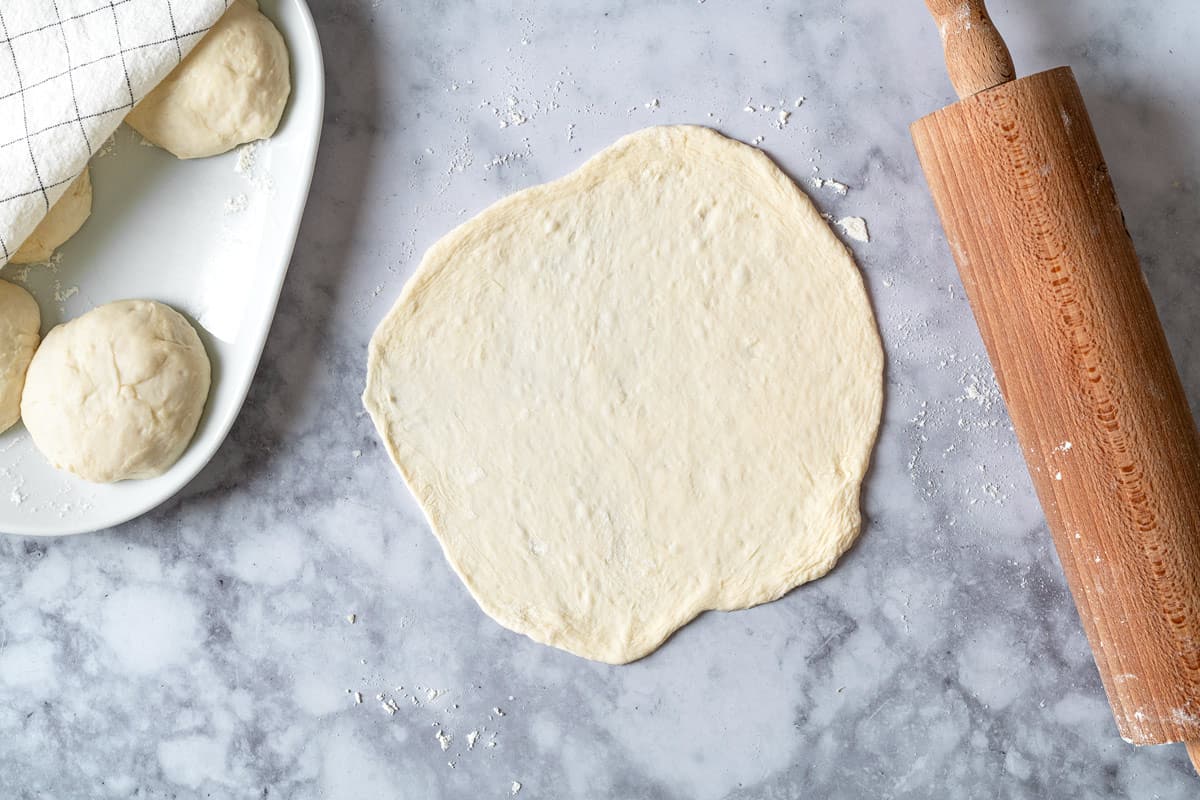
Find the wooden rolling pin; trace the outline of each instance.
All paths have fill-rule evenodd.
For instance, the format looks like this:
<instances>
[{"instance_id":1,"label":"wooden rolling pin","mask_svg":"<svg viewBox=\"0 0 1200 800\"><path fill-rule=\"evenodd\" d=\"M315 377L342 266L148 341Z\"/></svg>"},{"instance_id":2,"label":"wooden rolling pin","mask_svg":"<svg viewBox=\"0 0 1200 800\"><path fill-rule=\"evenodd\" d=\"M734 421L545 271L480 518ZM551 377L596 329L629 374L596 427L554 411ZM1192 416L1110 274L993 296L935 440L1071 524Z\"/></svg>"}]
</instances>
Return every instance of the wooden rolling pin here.
<instances>
[{"instance_id":1,"label":"wooden rolling pin","mask_svg":"<svg viewBox=\"0 0 1200 800\"><path fill-rule=\"evenodd\" d=\"M1016 80L1012 59L980 0L925 0L941 31L947 67L961 101L914 122L910 130L966 291L1002 391L1122 737L1137 745L1186 741L1192 762L1200 771L1200 440L1076 81L1066 66Z\"/></svg>"}]
</instances>

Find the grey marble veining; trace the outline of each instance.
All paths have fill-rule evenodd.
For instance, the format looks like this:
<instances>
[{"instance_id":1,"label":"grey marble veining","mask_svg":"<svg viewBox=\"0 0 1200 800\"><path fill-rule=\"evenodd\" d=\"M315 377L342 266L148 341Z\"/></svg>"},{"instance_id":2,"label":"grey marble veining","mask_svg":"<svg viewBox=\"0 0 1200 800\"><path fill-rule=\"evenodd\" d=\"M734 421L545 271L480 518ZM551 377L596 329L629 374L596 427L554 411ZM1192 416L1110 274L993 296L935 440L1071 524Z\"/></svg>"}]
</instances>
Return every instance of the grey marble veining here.
<instances>
[{"instance_id":1,"label":"grey marble veining","mask_svg":"<svg viewBox=\"0 0 1200 800\"><path fill-rule=\"evenodd\" d=\"M907 123L951 101L935 31L920 3L714 0L546 2L314 0L329 75L326 130L300 244L257 378L239 422L213 462L180 496L144 518L102 534L48 541L0 537L0 797L510 798L534 798L1192 798L1200 785L1180 746L1137 749L1120 741L907 136ZM864 496L865 532L831 575L753 611L705 614L645 661L618 669L586 662L504 631L482 614L457 582L359 406L367 339L425 249L446 230L510 191L563 174L626 131L670 121L707 124L768 150L830 214L866 217L873 240L853 246L869 285L888 353L886 417ZM1022 74L1068 62L1075 67L1194 406L1200 401L1200 355L1192 310L1200 275L1197 12L1190 1L991 2ZM852 187L846 197L808 184L813 168ZM744 111L783 100L793 114L780 130L776 111Z\"/></svg>"}]
</instances>

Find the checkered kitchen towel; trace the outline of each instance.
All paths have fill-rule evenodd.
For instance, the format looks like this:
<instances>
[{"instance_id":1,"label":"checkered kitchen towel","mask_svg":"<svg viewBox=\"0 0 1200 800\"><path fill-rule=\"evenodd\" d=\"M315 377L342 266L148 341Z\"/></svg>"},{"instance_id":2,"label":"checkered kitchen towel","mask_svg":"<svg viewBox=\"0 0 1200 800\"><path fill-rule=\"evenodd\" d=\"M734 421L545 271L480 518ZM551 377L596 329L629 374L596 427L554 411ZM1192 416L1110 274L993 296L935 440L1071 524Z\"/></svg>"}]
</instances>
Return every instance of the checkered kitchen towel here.
<instances>
[{"instance_id":1,"label":"checkered kitchen towel","mask_svg":"<svg viewBox=\"0 0 1200 800\"><path fill-rule=\"evenodd\" d=\"M0 269L139 100L163 79L184 57L233 0L0 0Z\"/></svg>"}]
</instances>

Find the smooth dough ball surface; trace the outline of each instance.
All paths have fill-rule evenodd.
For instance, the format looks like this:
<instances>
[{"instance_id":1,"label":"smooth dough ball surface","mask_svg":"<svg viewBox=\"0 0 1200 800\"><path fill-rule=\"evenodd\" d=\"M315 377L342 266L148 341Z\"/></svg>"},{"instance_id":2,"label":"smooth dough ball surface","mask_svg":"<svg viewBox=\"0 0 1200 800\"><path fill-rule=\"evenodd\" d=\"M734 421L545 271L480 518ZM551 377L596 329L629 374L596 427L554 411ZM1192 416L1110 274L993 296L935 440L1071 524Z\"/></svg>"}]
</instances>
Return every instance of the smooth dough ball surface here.
<instances>
[{"instance_id":1,"label":"smooth dough ball surface","mask_svg":"<svg viewBox=\"0 0 1200 800\"><path fill-rule=\"evenodd\" d=\"M210 362L197 333L185 318L165 304L143 300L124 300L104 305L50 331L30 365L21 404L22 416L37 448L56 466L97 484L154 477L167 471L181 457L196 429L210 388Z\"/></svg>"},{"instance_id":2,"label":"smooth dough ball surface","mask_svg":"<svg viewBox=\"0 0 1200 800\"><path fill-rule=\"evenodd\" d=\"M90 215L92 206L92 188L89 168L85 169L51 208L47 215L9 260L16 264L28 264L48 261L55 250L69 239L79 230Z\"/></svg>"},{"instance_id":3,"label":"smooth dough ball surface","mask_svg":"<svg viewBox=\"0 0 1200 800\"><path fill-rule=\"evenodd\" d=\"M287 48L279 32L251 1L236 0L178 67L138 104L125 120L145 138L182 159L203 157L224 153L237 145L271 136L277 128L290 91L289 62Z\"/></svg>"},{"instance_id":4,"label":"smooth dough ball surface","mask_svg":"<svg viewBox=\"0 0 1200 800\"><path fill-rule=\"evenodd\" d=\"M0 433L10 428L20 418L20 399L26 373L38 344L40 325L40 310L34 299L25 289L0 279Z\"/></svg>"}]
</instances>

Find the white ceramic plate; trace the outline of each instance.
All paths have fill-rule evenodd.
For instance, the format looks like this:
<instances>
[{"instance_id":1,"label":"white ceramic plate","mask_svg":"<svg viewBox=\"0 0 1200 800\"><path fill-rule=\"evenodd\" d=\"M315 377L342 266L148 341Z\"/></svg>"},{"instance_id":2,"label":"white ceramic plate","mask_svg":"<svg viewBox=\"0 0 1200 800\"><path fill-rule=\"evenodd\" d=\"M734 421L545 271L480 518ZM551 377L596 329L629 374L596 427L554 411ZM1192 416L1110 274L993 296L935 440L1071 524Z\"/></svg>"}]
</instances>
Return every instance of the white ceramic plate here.
<instances>
[{"instance_id":1,"label":"white ceramic plate","mask_svg":"<svg viewBox=\"0 0 1200 800\"><path fill-rule=\"evenodd\" d=\"M304 0L260 0L261 8L281 30L291 52L292 94L279 129L271 140L210 159L179 161L123 126L92 164L93 214L80 232L59 251L57 265L3 268L0 277L24 284L38 299L43 312L43 332L100 304L129 297L162 300L188 316L197 327L213 362L213 386L197 434L181 460L162 477L100 487L55 470L43 459L20 424L0 435L0 532L29 535L61 535L103 529L137 517L171 497L205 466L229 431L243 403L262 352L291 257L310 183L322 124L324 89L322 61L315 26Z\"/></svg>"}]
</instances>

